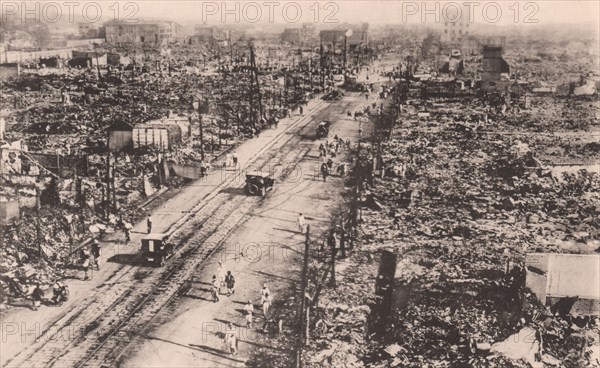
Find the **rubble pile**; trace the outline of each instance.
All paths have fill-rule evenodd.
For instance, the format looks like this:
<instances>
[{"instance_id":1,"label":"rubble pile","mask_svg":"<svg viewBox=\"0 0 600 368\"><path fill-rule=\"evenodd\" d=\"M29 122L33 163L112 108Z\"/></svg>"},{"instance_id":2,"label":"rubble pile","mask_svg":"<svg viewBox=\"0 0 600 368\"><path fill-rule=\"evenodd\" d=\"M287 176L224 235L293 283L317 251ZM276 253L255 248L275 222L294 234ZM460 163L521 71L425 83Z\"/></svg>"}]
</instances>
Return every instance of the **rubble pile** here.
<instances>
[{"instance_id":1,"label":"rubble pile","mask_svg":"<svg viewBox=\"0 0 600 368\"><path fill-rule=\"evenodd\" d=\"M383 344L397 343L400 349L384 363L393 366L417 367L426 364L477 366L484 364L495 366L520 366L518 362L488 356L490 346L505 339L525 325L535 326L541 337L543 354L560 360L564 366L581 366L587 358L568 337L580 328L550 313L524 287L523 271L518 266L527 252L564 252L587 253L600 249L598 213L600 202L600 180L597 170L556 171L552 162L544 162L536 158L536 151L527 144L525 138L492 130L484 124L467 130L445 123L428 123L427 130L418 121L401 122L401 128L389 143L383 145L385 174L368 192L383 208L363 211L364 242L373 246L395 242L393 249L410 267L400 265L397 270L396 286L408 290L402 305L392 312ZM534 147L553 146L551 137L534 139ZM548 121L547 130L570 129ZM575 154L570 159L589 164L593 163ZM598 326L593 323L585 330L597 332ZM521 130L535 125L523 124ZM401 220L394 227L394 217ZM507 121L501 121L499 125L506 127ZM580 113L585 117L590 111Z\"/></svg>"},{"instance_id":2,"label":"rubble pile","mask_svg":"<svg viewBox=\"0 0 600 368\"><path fill-rule=\"evenodd\" d=\"M307 355L316 366L335 366L339 365L380 367L473 366L505 367L550 366L580 367L589 364L599 329L597 318L573 318L555 313L540 303L532 292L525 287L524 255L533 252L592 253L600 251L600 223L597 219L600 206L600 172L592 146L589 155L582 155L586 135L598 127L595 107L576 101L564 101L553 106L552 111L570 110L576 104L579 110L557 115L573 119L573 125L548 118L544 129L529 115L521 115L517 124L510 115L489 113L489 125L483 122L484 102L474 101L467 106L451 103L437 105L426 103L426 109L435 118L417 119L417 112L425 108L423 103L410 100L390 140L382 143L377 171L361 175L366 179L361 197L363 203L360 252L350 258L351 270L361 277L372 278L376 271L372 261L360 262L361 257L370 260L382 248L394 252L398 258L391 311L382 329L373 325L374 319L349 312L362 305L375 309L380 301L373 299L374 286L355 278L339 280L337 289L328 288L319 302L321 322L315 328L315 338ZM533 330L531 356L520 356L503 350L502 343L528 327ZM363 167L369 167L378 154L377 144L361 144ZM562 148L560 160L552 161L558 148ZM359 351L344 348L348 342Z\"/></svg>"},{"instance_id":3,"label":"rubble pile","mask_svg":"<svg viewBox=\"0 0 600 368\"><path fill-rule=\"evenodd\" d=\"M340 261L337 266L336 278L338 282L337 288L331 288L324 284L325 290L320 294L316 309L311 310L312 319L310 327L311 331L311 336L303 357L306 367L336 366L360 367L362 358L368 352L366 348L368 340L367 322L371 314L371 307L375 302L375 298L370 291L374 289L377 272L377 267L372 263L372 259L363 253L358 253L346 260ZM324 269L318 264L313 264L312 269Z\"/></svg>"},{"instance_id":4,"label":"rubble pile","mask_svg":"<svg viewBox=\"0 0 600 368\"><path fill-rule=\"evenodd\" d=\"M54 207L43 207L40 210L39 216L36 212L26 212L16 224L1 227L0 240L4 245L0 251L0 294L2 298L1 303L11 303L28 297L31 293L35 284L40 283L47 285L52 283L56 280L69 275L69 270L64 267L70 263L69 255L71 250L83 240L86 225L80 217L69 215L67 211Z\"/></svg>"},{"instance_id":5,"label":"rubble pile","mask_svg":"<svg viewBox=\"0 0 600 368\"><path fill-rule=\"evenodd\" d=\"M308 75L299 65L293 69L283 58L277 65L263 62L257 73L262 105L248 97L256 94L249 59L249 46L241 44L225 56L217 48L177 43L167 47L146 45L97 45L95 55L110 53L126 63L86 67L48 67L34 63L23 64L20 78L1 82L0 109L6 125L3 148L11 149L10 160L21 159L18 163L11 161L3 179L7 190L0 193L3 201L18 199L21 219L2 228L2 237L10 246L3 248L1 271L5 280L13 280L13 272L23 266L32 267L34 273L44 273L45 267L62 267L61 260L70 258L72 248L91 236L101 236L89 229L97 226L115 228L120 218L131 223L145 214L138 206L152 200L167 188L179 188L192 179L178 176L169 166L173 164L189 167L209 167L211 161L245 138L251 138L274 124L309 97ZM176 116L182 121L181 138L167 149L150 146L128 147L108 155L107 134L113 126L121 132L126 127ZM46 210L36 211L36 185L41 192L48 188L50 177L56 177L55 190L57 213ZM63 229L65 216L73 220L72 234ZM114 177L114 188L109 199L107 179L111 172ZM13 288L3 295L18 297L19 293ZM59 165L58 161L84 163L80 165ZM38 235L36 226L45 227ZM20 281L30 283L28 278Z\"/></svg>"}]
</instances>

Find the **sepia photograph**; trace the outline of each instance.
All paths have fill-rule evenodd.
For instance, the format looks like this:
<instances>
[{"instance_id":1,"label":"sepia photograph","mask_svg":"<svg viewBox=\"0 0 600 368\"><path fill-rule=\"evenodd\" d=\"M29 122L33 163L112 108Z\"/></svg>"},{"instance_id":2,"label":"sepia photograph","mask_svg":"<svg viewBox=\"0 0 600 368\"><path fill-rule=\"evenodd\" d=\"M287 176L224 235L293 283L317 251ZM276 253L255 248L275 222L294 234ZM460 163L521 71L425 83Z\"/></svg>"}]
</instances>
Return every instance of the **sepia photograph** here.
<instances>
[{"instance_id":1,"label":"sepia photograph","mask_svg":"<svg viewBox=\"0 0 600 368\"><path fill-rule=\"evenodd\" d=\"M478 1L394 0L205 1L201 0L1 0L0 13L0 368L600 368L600 2L596 0L482 0Z\"/></svg>"}]
</instances>

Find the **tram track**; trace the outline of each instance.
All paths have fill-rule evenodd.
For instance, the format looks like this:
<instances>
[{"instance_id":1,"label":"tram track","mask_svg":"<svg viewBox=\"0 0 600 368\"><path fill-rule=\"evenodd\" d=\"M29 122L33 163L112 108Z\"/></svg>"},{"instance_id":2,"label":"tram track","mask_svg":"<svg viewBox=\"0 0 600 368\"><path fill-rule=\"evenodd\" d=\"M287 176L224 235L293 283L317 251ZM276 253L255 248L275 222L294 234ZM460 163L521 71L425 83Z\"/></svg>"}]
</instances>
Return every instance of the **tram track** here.
<instances>
[{"instance_id":1,"label":"tram track","mask_svg":"<svg viewBox=\"0 0 600 368\"><path fill-rule=\"evenodd\" d=\"M222 182L209 193L187 214L174 223L168 230L174 241L180 245L176 255L163 269L151 270L134 266L126 266L119 270L98 288L93 299L86 299L79 305L68 311L44 331L43 336L7 363L6 367L63 367L67 366L86 367L110 367L130 346L140 332L144 330L185 284L199 265L208 259L258 202L257 198L224 193L223 189L230 187L236 178L232 177ZM255 167L263 167L283 152L286 145L291 146L279 161L287 157L287 153L294 152L294 146L287 144L294 139L300 139L296 134L311 123L311 114L319 110L326 102L320 101L308 114L294 122L279 134L248 161Z\"/></svg>"}]
</instances>

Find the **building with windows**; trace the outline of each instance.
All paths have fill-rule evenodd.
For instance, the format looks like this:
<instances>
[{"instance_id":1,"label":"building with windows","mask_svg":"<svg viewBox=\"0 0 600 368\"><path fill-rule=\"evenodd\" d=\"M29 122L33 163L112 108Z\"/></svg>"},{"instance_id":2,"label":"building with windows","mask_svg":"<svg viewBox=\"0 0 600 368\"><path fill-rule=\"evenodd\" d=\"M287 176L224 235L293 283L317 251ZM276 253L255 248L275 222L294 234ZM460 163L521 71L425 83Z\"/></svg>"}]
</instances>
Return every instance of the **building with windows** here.
<instances>
[{"instance_id":1,"label":"building with windows","mask_svg":"<svg viewBox=\"0 0 600 368\"><path fill-rule=\"evenodd\" d=\"M78 24L78 34L80 38L87 39L105 38L105 27L96 23L83 22Z\"/></svg>"},{"instance_id":2,"label":"building with windows","mask_svg":"<svg viewBox=\"0 0 600 368\"><path fill-rule=\"evenodd\" d=\"M107 43L145 43L160 44L166 42L170 42L181 34L182 27L177 23L169 21L159 21L157 22L142 22L134 23L110 22L105 25L106 39Z\"/></svg>"},{"instance_id":3,"label":"building with windows","mask_svg":"<svg viewBox=\"0 0 600 368\"><path fill-rule=\"evenodd\" d=\"M355 26L347 24L343 24L338 26L333 29L322 30L320 33L320 39L323 44L343 45L345 41L349 50L368 46L369 39L368 36L368 30L369 26L368 23L364 23L359 26Z\"/></svg>"}]
</instances>

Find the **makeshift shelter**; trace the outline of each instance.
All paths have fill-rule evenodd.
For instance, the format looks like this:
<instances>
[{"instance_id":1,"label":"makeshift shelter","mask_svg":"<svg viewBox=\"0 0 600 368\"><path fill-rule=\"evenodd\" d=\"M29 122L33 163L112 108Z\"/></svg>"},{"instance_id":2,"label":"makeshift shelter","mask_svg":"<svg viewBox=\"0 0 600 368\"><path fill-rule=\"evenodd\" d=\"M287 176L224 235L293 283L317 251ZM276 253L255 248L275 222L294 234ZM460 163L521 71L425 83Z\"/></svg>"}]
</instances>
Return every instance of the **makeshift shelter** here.
<instances>
[{"instance_id":1,"label":"makeshift shelter","mask_svg":"<svg viewBox=\"0 0 600 368\"><path fill-rule=\"evenodd\" d=\"M39 64L41 65L45 65L46 67L55 68L59 67L61 64L61 62L59 58L57 57L51 57L47 58L40 58Z\"/></svg>"},{"instance_id":2,"label":"makeshift shelter","mask_svg":"<svg viewBox=\"0 0 600 368\"><path fill-rule=\"evenodd\" d=\"M0 223L5 224L9 223L13 220L20 218L20 212L19 203L17 199L13 199L11 200L0 200Z\"/></svg>"},{"instance_id":3,"label":"makeshift shelter","mask_svg":"<svg viewBox=\"0 0 600 368\"><path fill-rule=\"evenodd\" d=\"M12 79L17 77L21 75L21 71L19 63L3 63L5 64L0 64L0 80L3 80L1 81Z\"/></svg>"},{"instance_id":4,"label":"makeshift shelter","mask_svg":"<svg viewBox=\"0 0 600 368\"><path fill-rule=\"evenodd\" d=\"M132 61L130 57L128 56L122 55L118 53L108 53L107 56L107 63L110 65L117 66L122 65L127 66L125 65L130 65Z\"/></svg>"},{"instance_id":5,"label":"makeshift shelter","mask_svg":"<svg viewBox=\"0 0 600 368\"><path fill-rule=\"evenodd\" d=\"M558 254L533 253L526 256L526 265L527 277L526 284L535 294L541 302L560 313L578 315L600 315L600 255Z\"/></svg>"},{"instance_id":6,"label":"makeshift shelter","mask_svg":"<svg viewBox=\"0 0 600 368\"><path fill-rule=\"evenodd\" d=\"M129 149L133 146L133 126L123 122L118 122L111 125L108 129L108 143L109 151L113 152L117 152Z\"/></svg>"},{"instance_id":7,"label":"makeshift shelter","mask_svg":"<svg viewBox=\"0 0 600 368\"><path fill-rule=\"evenodd\" d=\"M191 135L191 125L187 116L174 116L176 117L171 117L163 120L163 122L167 123L171 123L175 124L180 127L181 131L183 137L189 138Z\"/></svg>"},{"instance_id":8,"label":"makeshift shelter","mask_svg":"<svg viewBox=\"0 0 600 368\"><path fill-rule=\"evenodd\" d=\"M139 124L134 127L132 132L134 148L139 148L145 146L154 146L162 150L167 150L172 148L176 144L180 143L182 139L182 135L181 128L176 123L167 121L155 120L147 123Z\"/></svg>"}]
</instances>

